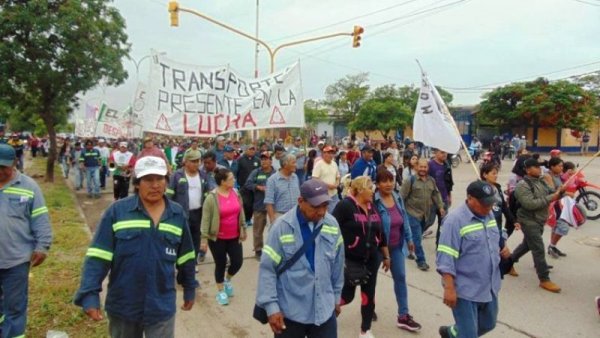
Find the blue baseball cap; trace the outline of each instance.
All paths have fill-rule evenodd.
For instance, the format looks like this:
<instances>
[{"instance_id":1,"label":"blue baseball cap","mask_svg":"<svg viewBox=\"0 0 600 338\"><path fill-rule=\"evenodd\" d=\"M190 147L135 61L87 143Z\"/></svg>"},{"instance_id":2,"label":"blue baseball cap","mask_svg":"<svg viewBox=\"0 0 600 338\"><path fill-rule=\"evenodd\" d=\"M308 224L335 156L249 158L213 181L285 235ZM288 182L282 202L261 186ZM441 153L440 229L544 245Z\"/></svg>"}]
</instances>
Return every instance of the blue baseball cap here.
<instances>
[{"instance_id":1,"label":"blue baseball cap","mask_svg":"<svg viewBox=\"0 0 600 338\"><path fill-rule=\"evenodd\" d=\"M227 145L223 148L224 152L230 152L234 151L233 147L229 146L231 145Z\"/></svg>"},{"instance_id":2,"label":"blue baseball cap","mask_svg":"<svg viewBox=\"0 0 600 338\"><path fill-rule=\"evenodd\" d=\"M15 149L11 146L6 144L0 144L0 166L11 167L14 165L14 161L16 157Z\"/></svg>"},{"instance_id":3,"label":"blue baseball cap","mask_svg":"<svg viewBox=\"0 0 600 338\"><path fill-rule=\"evenodd\" d=\"M301 184L300 190L300 194L302 198L314 207L318 207L331 199L328 193L328 189L326 184L320 179L313 178Z\"/></svg>"}]
</instances>

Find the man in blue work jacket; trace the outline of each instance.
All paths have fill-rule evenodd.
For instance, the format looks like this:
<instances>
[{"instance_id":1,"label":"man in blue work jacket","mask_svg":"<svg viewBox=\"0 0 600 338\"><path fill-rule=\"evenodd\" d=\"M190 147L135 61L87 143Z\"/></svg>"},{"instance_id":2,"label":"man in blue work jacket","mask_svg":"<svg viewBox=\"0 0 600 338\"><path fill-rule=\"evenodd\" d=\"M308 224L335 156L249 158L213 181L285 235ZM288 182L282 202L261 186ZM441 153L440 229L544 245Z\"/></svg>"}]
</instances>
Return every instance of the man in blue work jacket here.
<instances>
[{"instance_id":1,"label":"man in blue work jacket","mask_svg":"<svg viewBox=\"0 0 600 338\"><path fill-rule=\"evenodd\" d=\"M326 183L317 179L312 179L301 184L298 205L277 219L270 230L267 241L263 248L259 271L256 304L265 309L270 326L276 338L301 337L337 337L337 326L336 317L340 312L341 291L344 283L344 258L343 239L336 219L326 212L330 199ZM314 241L309 244L303 256L282 274L278 275L277 270L282 266L302 247L304 242L311 240L313 230L321 229Z\"/></svg>"},{"instance_id":2,"label":"man in blue work jacket","mask_svg":"<svg viewBox=\"0 0 600 338\"><path fill-rule=\"evenodd\" d=\"M188 225L184 211L180 205L169 200L164 196L168 181L167 176L167 163L161 158L153 156L139 158L135 166L135 184L138 189L138 194L116 201L106 210L98 226L93 240L86 254L81 285L75 297L75 304L83 307L86 314L94 320L102 320L99 295L103 281L110 270L109 282L106 300L106 311L108 315L110 336L114 338L141 337L174 338L176 304L175 267L178 269L177 280L183 287L184 305L180 308L187 311L193 307L197 282L195 278L195 254Z\"/></svg>"},{"instance_id":3,"label":"man in blue work jacket","mask_svg":"<svg viewBox=\"0 0 600 338\"><path fill-rule=\"evenodd\" d=\"M46 257L52 241L52 231L46 205L41 190L34 180L16 170L17 157L14 149L9 145L0 143L0 214L2 218L0 222L0 337L25 337L25 331L27 315L28 285L30 267L34 267L43 263Z\"/></svg>"},{"instance_id":4,"label":"man in blue work jacket","mask_svg":"<svg viewBox=\"0 0 600 338\"><path fill-rule=\"evenodd\" d=\"M440 239L437 251L437 270L442 276L442 283L444 287L444 303L452 309L455 324L451 326L443 326L438 329L441 337L477 338L491 331L496 325L498 310L498 294L501 284L501 276L499 267L500 259L500 232L491 209L496 203L496 192L491 185L482 181L474 181L467 188L467 199L466 203L451 211L443 221Z\"/></svg>"}]
</instances>

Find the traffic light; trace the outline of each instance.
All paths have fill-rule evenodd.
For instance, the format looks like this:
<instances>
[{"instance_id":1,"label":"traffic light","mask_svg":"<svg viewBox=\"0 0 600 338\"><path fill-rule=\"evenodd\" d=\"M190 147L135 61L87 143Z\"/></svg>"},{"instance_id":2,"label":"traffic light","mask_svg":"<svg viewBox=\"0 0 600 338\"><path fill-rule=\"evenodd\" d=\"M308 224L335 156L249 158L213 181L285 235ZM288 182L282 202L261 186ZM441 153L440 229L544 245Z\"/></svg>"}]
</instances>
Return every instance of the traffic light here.
<instances>
[{"instance_id":1,"label":"traffic light","mask_svg":"<svg viewBox=\"0 0 600 338\"><path fill-rule=\"evenodd\" d=\"M177 1L171 1L170 0L168 9L170 14L170 25L173 27L178 27L178 5Z\"/></svg>"},{"instance_id":2,"label":"traffic light","mask_svg":"<svg viewBox=\"0 0 600 338\"><path fill-rule=\"evenodd\" d=\"M360 26L354 26L353 35L352 33L353 39L353 45L352 43L353 48L355 48L360 47L361 35L364 31L364 28Z\"/></svg>"}]
</instances>

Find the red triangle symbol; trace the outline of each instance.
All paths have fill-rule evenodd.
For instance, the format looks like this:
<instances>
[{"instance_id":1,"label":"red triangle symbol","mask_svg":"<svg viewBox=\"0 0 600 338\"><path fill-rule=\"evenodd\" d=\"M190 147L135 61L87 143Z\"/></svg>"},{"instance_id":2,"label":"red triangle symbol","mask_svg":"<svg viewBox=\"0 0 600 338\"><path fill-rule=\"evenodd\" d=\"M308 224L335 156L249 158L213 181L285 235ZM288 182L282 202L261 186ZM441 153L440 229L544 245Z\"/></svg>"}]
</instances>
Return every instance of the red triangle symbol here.
<instances>
[{"instance_id":1,"label":"red triangle symbol","mask_svg":"<svg viewBox=\"0 0 600 338\"><path fill-rule=\"evenodd\" d=\"M172 131L172 130L165 115L163 114L162 113L156 125L156 129L161 130L168 131Z\"/></svg>"},{"instance_id":2,"label":"red triangle symbol","mask_svg":"<svg viewBox=\"0 0 600 338\"><path fill-rule=\"evenodd\" d=\"M277 106L274 106L270 120L270 122L269 122L271 125L276 124L284 124L286 123L284 118L280 110Z\"/></svg>"}]
</instances>

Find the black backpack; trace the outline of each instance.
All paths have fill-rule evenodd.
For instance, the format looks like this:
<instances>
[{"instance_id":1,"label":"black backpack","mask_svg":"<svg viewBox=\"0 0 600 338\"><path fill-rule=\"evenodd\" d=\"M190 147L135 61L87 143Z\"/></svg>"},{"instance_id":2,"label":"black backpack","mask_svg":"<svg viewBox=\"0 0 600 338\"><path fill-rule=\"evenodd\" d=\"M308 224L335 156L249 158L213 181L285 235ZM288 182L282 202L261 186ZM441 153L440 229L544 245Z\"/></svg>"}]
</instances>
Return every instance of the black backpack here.
<instances>
[{"instance_id":1,"label":"black backpack","mask_svg":"<svg viewBox=\"0 0 600 338\"><path fill-rule=\"evenodd\" d=\"M516 192L516 186L513 191L509 193L508 200L508 207L510 211L516 218L517 215L517 211L521 208L521 204L516 197L515 190ZM523 180L528 184L533 194L534 188L533 183L529 180L525 178Z\"/></svg>"}]
</instances>

